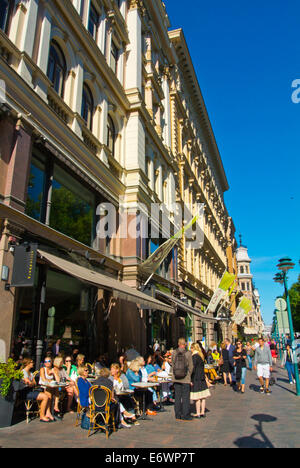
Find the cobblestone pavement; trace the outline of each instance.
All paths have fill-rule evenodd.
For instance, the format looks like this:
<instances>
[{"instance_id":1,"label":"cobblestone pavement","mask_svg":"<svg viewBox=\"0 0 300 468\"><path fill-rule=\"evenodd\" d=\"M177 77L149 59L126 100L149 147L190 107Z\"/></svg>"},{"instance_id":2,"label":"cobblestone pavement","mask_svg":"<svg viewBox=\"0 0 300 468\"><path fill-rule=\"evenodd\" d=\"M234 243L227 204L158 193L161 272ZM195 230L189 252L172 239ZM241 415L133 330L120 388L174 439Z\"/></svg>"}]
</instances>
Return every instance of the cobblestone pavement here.
<instances>
[{"instance_id":1,"label":"cobblestone pavement","mask_svg":"<svg viewBox=\"0 0 300 468\"><path fill-rule=\"evenodd\" d=\"M167 407L167 412L158 414L149 421L141 421L141 425L121 430L113 434L106 440L104 433L99 432L87 438L87 431L74 427L75 415L66 415L63 421L47 425L35 420L28 425L22 422L10 428L0 429L0 446L4 448L45 448L49 447L70 448L201 448L291 448L300 447L300 398L295 395L295 386L289 385L286 370L277 367L274 375L277 380L270 396L259 394L259 383L254 372L248 372L246 391L244 395L237 393L231 388L218 384L212 392L212 397L208 400L207 407L208 411L206 419L194 420L190 422L180 421L175 421L173 407Z\"/></svg>"}]
</instances>

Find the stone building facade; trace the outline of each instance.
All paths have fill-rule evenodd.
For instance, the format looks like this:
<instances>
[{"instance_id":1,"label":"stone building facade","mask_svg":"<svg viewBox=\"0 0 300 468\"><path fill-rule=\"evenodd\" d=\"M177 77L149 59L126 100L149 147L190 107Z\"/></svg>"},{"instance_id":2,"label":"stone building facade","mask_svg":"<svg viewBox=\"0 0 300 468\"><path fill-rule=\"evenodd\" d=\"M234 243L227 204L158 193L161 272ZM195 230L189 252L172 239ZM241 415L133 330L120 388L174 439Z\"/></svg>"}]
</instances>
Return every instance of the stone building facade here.
<instances>
[{"instance_id":1,"label":"stone building facade","mask_svg":"<svg viewBox=\"0 0 300 468\"><path fill-rule=\"evenodd\" d=\"M229 187L208 115L182 30L171 31L168 17L162 0L20 0L4 0L0 6L0 83L4 83L5 97L0 104L0 221L1 225L0 264L9 268L10 276L0 284L1 307L4 320L0 335L6 358L12 349L15 336L22 332L34 346L45 337L50 311L55 314L55 325L48 339L59 337L83 347L90 356L106 352L113 356L132 344L143 353L156 338L166 347L174 346L178 337L184 334L191 340L206 338L207 344L228 331L216 317L205 316L204 310L228 263L227 255L228 241L226 235L230 221L222 196ZM169 255L144 292L144 301L127 301L125 291L117 296L113 287L91 284L87 279L91 270L113 279L137 291L147 279L138 266L166 239L178 229L173 208L176 204L193 206L202 202L205 207L203 248L188 250L184 238ZM36 280L32 288L8 288L14 265L14 247L26 243L35 243L45 255L38 254ZM107 213L98 207L113 206L117 214L113 237L98 236L98 228ZM62 258L86 270L86 278L68 274L58 260ZM120 215L121 204L128 223L140 236L124 235L123 219ZM156 308L147 306L146 295L156 301ZM147 236L150 219L156 233ZM156 217L151 210L153 205L160 206ZM171 232L165 232L164 222L167 218Z\"/></svg>"},{"instance_id":2,"label":"stone building facade","mask_svg":"<svg viewBox=\"0 0 300 468\"><path fill-rule=\"evenodd\" d=\"M238 273L238 278L239 288L242 293L252 303L252 309L245 320L242 325L243 332L245 336L259 336L263 334L264 326L261 310L260 297L258 290L254 287L253 275L251 271L251 259L248 254L248 248L241 244L237 250L236 254Z\"/></svg>"}]
</instances>

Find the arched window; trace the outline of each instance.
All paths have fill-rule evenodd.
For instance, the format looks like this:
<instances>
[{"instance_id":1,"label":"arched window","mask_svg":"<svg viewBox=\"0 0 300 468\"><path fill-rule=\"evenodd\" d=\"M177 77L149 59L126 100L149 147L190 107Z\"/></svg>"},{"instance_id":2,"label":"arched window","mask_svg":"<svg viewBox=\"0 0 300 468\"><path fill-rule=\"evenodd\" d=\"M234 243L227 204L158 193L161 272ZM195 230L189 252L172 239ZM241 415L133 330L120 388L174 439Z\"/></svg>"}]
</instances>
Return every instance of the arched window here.
<instances>
[{"instance_id":1,"label":"arched window","mask_svg":"<svg viewBox=\"0 0 300 468\"><path fill-rule=\"evenodd\" d=\"M64 55L61 50L58 44L54 41L51 42L49 57L48 68L47 76L53 84L55 90L62 98L64 94L64 87L67 69L65 60Z\"/></svg>"},{"instance_id":2,"label":"arched window","mask_svg":"<svg viewBox=\"0 0 300 468\"><path fill-rule=\"evenodd\" d=\"M112 119L110 115L108 115L107 128L107 146L113 155L115 154L115 149L116 133L114 124Z\"/></svg>"},{"instance_id":3,"label":"arched window","mask_svg":"<svg viewBox=\"0 0 300 468\"><path fill-rule=\"evenodd\" d=\"M89 130L92 130L93 119L94 109L94 103L92 94L89 88L85 83L83 86L82 107L81 115L85 122Z\"/></svg>"},{"instance_id":4,"label":"arched window","mask_svg":"<svg viewBox=\"0 0 300 468\"><path fill-rule=\"evenodd\" d=\"M244 268L242 265L240 268L240 273L243 274L244 274Z\"/></svg>"}]
</instances>

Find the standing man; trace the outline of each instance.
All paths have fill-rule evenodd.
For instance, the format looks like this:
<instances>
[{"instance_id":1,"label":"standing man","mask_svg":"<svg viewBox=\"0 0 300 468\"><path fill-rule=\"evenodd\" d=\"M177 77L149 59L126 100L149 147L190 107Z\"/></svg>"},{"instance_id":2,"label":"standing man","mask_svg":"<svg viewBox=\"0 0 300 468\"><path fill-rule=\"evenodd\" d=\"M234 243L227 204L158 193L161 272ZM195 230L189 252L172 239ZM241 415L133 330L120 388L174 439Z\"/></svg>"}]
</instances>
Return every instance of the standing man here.
<instances>
[{"instance_id":1,"label":"standing man","mask_svg":"<svg viewBox=\"0 0 300 468\"><path fill-rule=\"evenodd\" d=\"M54 344L52 348L52 353L54 357L57 357L60 351L61 339L58 339Z\"/></svg>"},{"instance_id":2,"label":"standing man","mask_svg":"<svg viewBox=\"0 0 300 468\"><path fill-rule=\"evenodd\" d=\"M175 397L175 416L177 420L182 420L189 421L194 420L190 414L190 401L191 379L193 368L192 352L186 350L187 344L185 338L180 338L178 342L178 349L173 352L172 357L172 379L174 383Z\"/></svg>"},{"instance_id":3,"label":"standing man","mask_svg":"<svg viewBox=\"0 0 300 468\"><path fill-rule=\"evenodd\" d=\"M261 393L265 393L268 395L271 393L269 389L270 374L273 370L272 367L272 357L271 352L269 346L265 342L263 338L260 338L258 341L259 345L255 351L254 364L254 370L257 370L257 375L259 379L261 385L260 390ZM263 384L265 379L265 385Z\"/></svg>"},{"instance_id":4,"label":"standing man","mask_svg":"<svg viewBox=\"0 0 300 468\"><path fill-rule=\"evenodd\" d=\"M235 350L235 346L232 345L230 340L229 339L225 339L226 348L229 354L230 372L232 380L232 383L236 383L236 379L234 362L234 358L233 358Z\"/></svg>"}]
</instances>

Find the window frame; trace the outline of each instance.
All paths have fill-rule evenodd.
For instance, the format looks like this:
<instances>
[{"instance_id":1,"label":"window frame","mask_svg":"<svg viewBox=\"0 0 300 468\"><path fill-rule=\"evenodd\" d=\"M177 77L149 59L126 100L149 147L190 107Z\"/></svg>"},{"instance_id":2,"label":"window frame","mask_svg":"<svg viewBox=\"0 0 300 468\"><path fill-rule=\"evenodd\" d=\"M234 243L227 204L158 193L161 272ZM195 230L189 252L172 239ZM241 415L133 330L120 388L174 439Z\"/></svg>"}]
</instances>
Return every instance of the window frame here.
<instances>
[{"instance_id":1,"label":"window frame","mask_svg":"<svg viewBox=\"0 0 300 468\"><path fill-rule=\"evenodd\" d=\"M95 41L96 43L98 38L98 33L100 22L100 15L95 6L91 1L88 21L87 29ZM93 33L90 29L90 25L92 24L93 26Z\"/></svg>"},{"instance_id":2,"label":"window frame","mask_svg":"<svg viewBox=\"0 0 300 468\"><path fill-rule=\"evenodd\" d=\"M111 43L110 58L110 66L114 73L117 75L118 71L118 62L120 54L120 50L113 39L112 39Z\"/></svg>"},{"instance_id":3,"label":"window frame","mask_svg":"<svg viewBox=\"0 0 300 468\"><path fill-rule=\"evenodd\" d=\"M53 200L53 190L55 182L57 182L76 196L80 195L78 189L82 189L80 192L81 199L91 206L92 212L92 220L89 244L84 244L91 248L96 236L96 207L98 203L98 194L94 191L75 174L69 172L67 167L47 152L42 152L37 146L32 150L31 164L38 166L40 164L44 166L44 184L39 219L32 217L41 223L55 229L51 225L51 215ZM27 194L28 192L30 179L28 179L27 188ZM62 231L58 231L62 234L70 237ZM82 241L74 237L75 241L82 242ZM73 186L75 186L76 190L71 190ZM64 179L64 183L60 181Z\"/></svg>"},{"instance_id":4,"label":"window frame","mask_svg":"<svg viewBox=\"0 0 300 468\"><path fill-rule=\"evenodd\" d=\"M111 152L114 157L115 155L115 150L116 140L117 134L115 125L113 120L110 114L108 114L107 123L107 146L108 148Z\"/></svg>"},{"instance_id":5,"label":"window frame","mask_svg":"<svg viewBox=\"0 0 300 468\"><path fill-rule=\"evenodd\" d=\"M85 83L83 83L82 102L81 116L85 122L87 127L91 132L93 128L93 123L94 111L95 107L94 104L94 100L92 92L88 85Z\"/></svg>"},{"instance_id":6,"label":"window frame","mask_svg":"<svg viewBox=\"0 0 300 468\"><path fill-rule=\"evenodd\" d=\"M11 23L12 18L12 14L15 6L15 0L4 0L7 4L4 17L3 18L3 22L2 26L0 23L0 30L1 30L6 34L8 34Z\"/></svg>"},{"instance_id":7,"label":"window frame","mask_svg":"<svg viewBox=\"0 0 300 468\"><path fill-rule=\"evenodd\" d=\"M64 98L65 86L66 77L67 73L67 66L65 56L59 44L55 40L51 40L49 52L47 75L53 86L53 88L61 98ZM56 87L58 75L59 75L59 84L58 89ZM53 50L55 52L56 58L52 53ZM51 60L53 61L53 65L51 64ZM52 70L49 70L51 66Z\"/></svg>"}]
</instances>

